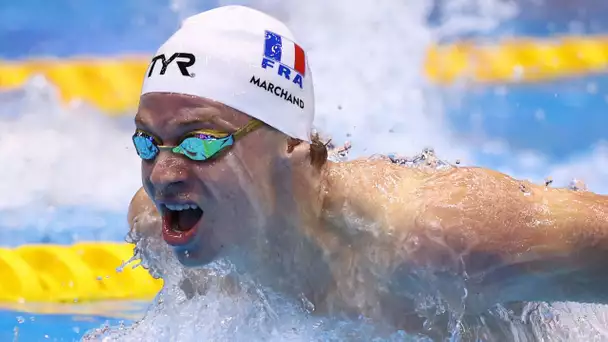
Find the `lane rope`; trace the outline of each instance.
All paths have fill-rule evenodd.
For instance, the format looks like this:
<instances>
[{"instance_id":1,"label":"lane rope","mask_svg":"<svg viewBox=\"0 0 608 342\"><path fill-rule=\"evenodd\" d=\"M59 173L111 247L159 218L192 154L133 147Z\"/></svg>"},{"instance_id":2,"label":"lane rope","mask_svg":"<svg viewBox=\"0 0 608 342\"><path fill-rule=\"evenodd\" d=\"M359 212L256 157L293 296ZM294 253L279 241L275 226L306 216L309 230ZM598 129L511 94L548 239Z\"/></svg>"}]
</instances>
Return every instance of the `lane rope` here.
<instances>
[{"instance_id":1,"label":"lane rope","mask_svg":"<svg viewBox=\"0 0 608 342\"><path fill-rule=\"evenodd\" d=\"M76 303L111 300L151 300L162 287L162 280L152 278L148 271L140 267L133 268L130 264L118 271L121 265L132 257L134 246L126 243L100 242L81 242L71 245L53 245L49 244L25 245L14 248L0 248L0 302L37 302Z\"/></svg>"},{"instance_id":2,"label":"lane rope","mask_svg":"<svg viewBox=\"0 0 608 342\"><path fill-rule=\"evenodd\" d=\"M36 76L42 76L58 89L62 102L66 104L74 100L80 100L90 103L109 115L121 115L133 110L137 107L142 79L147 68L148 57L138 56L140 57L127 57L112 59L66 59L11 61L0 61L0 89L13 89L22 87L26 82Z\"/></svg>"},{"instance_id":3,"label":"lane rope","mask_svg":"<svg viewBox=\"0 0 608 342\"><path fill-rule=\"evenodd\" d=\"M461 42L448 45L431 47L428 52L424 67L426 75L431 81L441 84L451 84L460 80L470 81L478 83L525 83L549 81L562 78L605 72L608 67L608 37L563 37L543 40L535 39L514 38L491 44L474 44L470 42Z\"/></svg>"},{"instance_id":4,"label":"lane rope","mask_svg":"<svg viewBox=\"0 0 608 342\"><path fill-rule=\"evenodd\" d=\"M479 83L518 83L541 82L563 78L605 72L608 67L608 36L568 36L549 39L514 38L488 44L465 42L429 47L424 64L424 73L431 82L441 85L449 85L459 81ZM69 59L14 61L0 61L0 89L8 89L21 87L35 75L42 75L58 88L62 100L67 103L79 99L92 104L109 115L131 114L137 107L142 78L146 72L149 56L133 56L111 59Z\"/></svg>"}]
</instances>

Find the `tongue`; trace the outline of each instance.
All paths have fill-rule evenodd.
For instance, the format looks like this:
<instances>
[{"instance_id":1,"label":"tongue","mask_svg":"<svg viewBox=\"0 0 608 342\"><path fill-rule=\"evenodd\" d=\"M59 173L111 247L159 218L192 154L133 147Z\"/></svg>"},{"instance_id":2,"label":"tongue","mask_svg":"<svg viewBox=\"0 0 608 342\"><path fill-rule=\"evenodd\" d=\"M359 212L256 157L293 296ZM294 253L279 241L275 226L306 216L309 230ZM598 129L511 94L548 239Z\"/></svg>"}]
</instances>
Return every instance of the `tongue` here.
<instances>
[{"instance_id":1,"label":"tongue","mask_svg":"<svg viewBox=\"0 0 608 342\"><path fill-rule=\"evenodd\" d=\"M188 209L190 210L185 210L174 212L176 220L174 220L174 224L173 228L177 231L188 231L194 228L200 219L203 213L201 209Z\"/></svg>"}]
</instances>

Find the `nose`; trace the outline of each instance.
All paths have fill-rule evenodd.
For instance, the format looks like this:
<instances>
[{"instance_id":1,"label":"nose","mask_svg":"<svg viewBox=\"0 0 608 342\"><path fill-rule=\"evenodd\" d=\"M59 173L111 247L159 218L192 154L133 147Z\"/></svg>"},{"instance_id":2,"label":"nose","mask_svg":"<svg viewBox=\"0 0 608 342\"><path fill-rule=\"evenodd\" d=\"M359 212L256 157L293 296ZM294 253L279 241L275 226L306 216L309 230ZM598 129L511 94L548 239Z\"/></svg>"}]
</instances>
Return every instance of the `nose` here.
<instances>
[{"instance_id":1,"label":"nose","mask_svg":"<svg viewBox=\"0 0 608 342\"><path fill-rule=\"evenodd\" d=\"M149 175L149 181L153 186L156 191L160 192L175 191L179 191L177 188L186 184L189 173L189 169L186 161L179 156L175 155L168 151L161 151L156 159Z\"/></svg>"}]
</instances>

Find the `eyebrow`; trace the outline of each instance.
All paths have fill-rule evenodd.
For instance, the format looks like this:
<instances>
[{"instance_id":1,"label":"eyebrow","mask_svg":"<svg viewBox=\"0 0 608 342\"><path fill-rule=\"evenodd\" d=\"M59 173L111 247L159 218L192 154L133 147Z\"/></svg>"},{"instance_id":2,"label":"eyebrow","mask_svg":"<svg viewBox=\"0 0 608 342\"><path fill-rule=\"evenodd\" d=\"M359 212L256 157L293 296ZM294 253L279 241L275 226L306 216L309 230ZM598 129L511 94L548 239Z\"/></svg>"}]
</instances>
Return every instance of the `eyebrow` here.
<instances>
[{"instance_id":1,"label":"eyebrow","mask_svg":"<svg viewBox=\"0 0 608 342\"><path fill-rule=\"evenodd\" d=\"M186 112L186 118L181 118L185 115L179 113L178 117L169 120L168 125L181 129L188 127L196 127L214 129L219 126L221 130L225 130L227 133L231 133L237 130L238 128L227 121L219 117L216 113L218 113L216 108L204 107L198 107L196 108L187 108L179 110L181 112ZM137 126L144 128L148 128L152 126L146 119L149 115L147 110L143 109L135 116L135 122ZM142 112L147 114L142 116Z\"/></svg>"},{"instance_id":2,"label":"eyebrow","mask_svg":"<svg viewBox=\"0 0 608 342\"><path fill-rule=\"evenodd\" d=\"M136 126L145 128L150 127L150 126L147 121L147 120L142 119L142 117L138 114L136 114L135 119Z\"/></svg>"},{"instance_id":3,"label":"eyebrow","mask_svg":"<svg viewBox=\"0 0 608 342\"><path fill-rule=\"evenodd\" d=\"M213 116L206 118L198 118L194 117L185 119L174 119L170 120L168 124L179 129L184 129L188 127L198 127L202 129L217 129L224 130L228 133L230 133L236 130L234 126L218 117Z\"/></svg>"}]
</instances>

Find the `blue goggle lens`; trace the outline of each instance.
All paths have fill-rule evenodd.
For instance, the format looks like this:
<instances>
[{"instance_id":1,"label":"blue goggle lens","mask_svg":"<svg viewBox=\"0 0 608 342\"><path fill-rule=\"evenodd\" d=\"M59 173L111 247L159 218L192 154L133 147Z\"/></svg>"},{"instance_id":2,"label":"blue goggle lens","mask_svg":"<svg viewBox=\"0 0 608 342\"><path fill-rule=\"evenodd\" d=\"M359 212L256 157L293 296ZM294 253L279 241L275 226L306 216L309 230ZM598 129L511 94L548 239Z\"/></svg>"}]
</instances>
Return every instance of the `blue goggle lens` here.
<instances>
[{"instance_id":1,"label":"blue goggle lens","mask_svg":"<svg viewBox=\"0 0 608 342\"><path fill-rule=\"evenodd\" d=\"M145 160L150 160L156 157L159 152L157 145L152 138L141 134L135 134L133 137L133 142L137 152L140 157Z\"/></svg>"},{"instance_id":2,"label":"blue goggle lens","mask_svg":"<svg viewBox=\"0 0 608 342\"><path fill-rule=\"evenodd\" d=\"M202 161L210 158L219 152L224 148L233 144L233 140L232 136L222 138L218 138L207 136L196 136L192 137L189 137L183 140L180 145L172 149L173 152L182 154L193 160Z\"/></svg>"},{"instance_id":3,"label":"blue goggle lens","mask_svg":"<svg viewBox=\"0 0 608 342\"><path fill-rule=\"evenodd\" d=\"M178 146L170 148L172 152L184 155L192 160L199 161L204 161L214 156L226 147L233 145L234 139L232 135L226 137L218 138L212 136L201 134L185 138ZM138 154L143 160L152 160L157 156L160 150L154 138L138 131L133 137L133 141Z\"/></svg>"}]
</instances>

